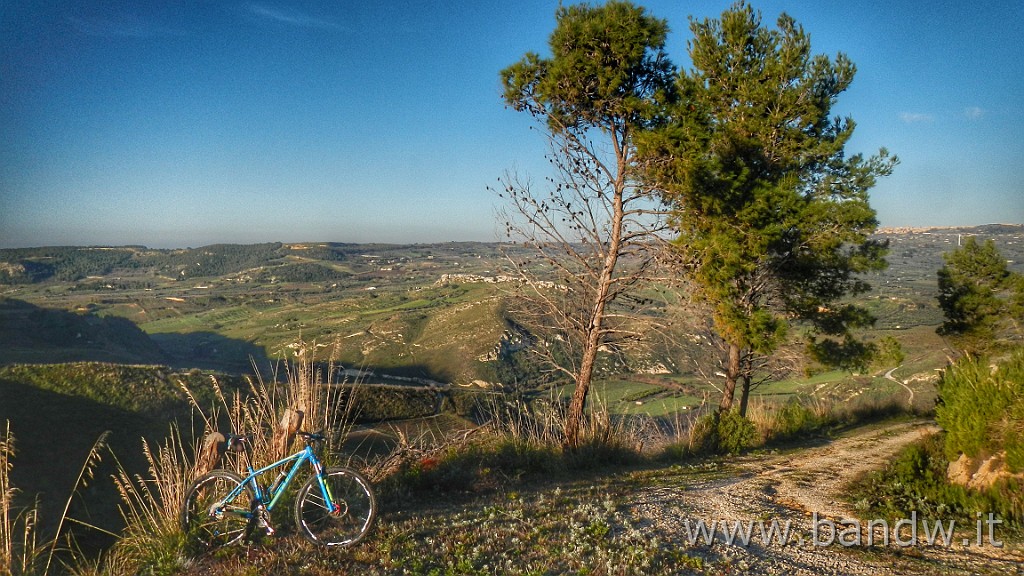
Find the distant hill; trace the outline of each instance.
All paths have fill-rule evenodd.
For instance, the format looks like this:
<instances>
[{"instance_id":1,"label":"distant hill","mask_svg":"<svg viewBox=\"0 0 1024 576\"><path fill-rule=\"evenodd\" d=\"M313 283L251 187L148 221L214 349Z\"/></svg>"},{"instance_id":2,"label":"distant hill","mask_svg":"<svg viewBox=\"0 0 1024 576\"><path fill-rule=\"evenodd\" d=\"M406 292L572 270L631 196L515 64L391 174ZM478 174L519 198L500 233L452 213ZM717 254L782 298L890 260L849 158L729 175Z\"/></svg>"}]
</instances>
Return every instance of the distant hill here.
<instances>
[{"instance_id":1,"label":"distant hill","mask_svg":"<svg viewBox=\"0 0 1024 576\"><path fill-rule=\"evenodd\" d=\"M381 244L358 244L325 242L292 244L270 243L245 245L221 244L182 249L153 249L142 246L96 247L63 246L30 248L0 249L0 285L30 284L51 281L63 282L144 272L151 276L181 280L218 277L250 272L258 273L260 281L268 281L273 278L283 282L314 282L344 278L349 274L339 264L374 256L393 260L435 251L471 253L477 257L500 258L497 243ZM912 238L922 235L967 235L1024 240L1024 224L988 224L972 227L887 227L879 230L880 235L898 238Z\"/></svg>"},{"instance_id":2,"label":"distant hill","mask_svg":"<svg viewBox=\"0 0 1024 576\"><path fill-rule=\"evenodd\" d=\"M961 228L957 230L964 232L982 235L1015 235L1024 234L1024 224L990 224L973 227Z\"/></svg>"},{"instance_id":3,"label":"distant hill","mask_svg":"<svg viewBox=\"0 0 1024 576\"><path fill-rule=\"evenodd\" d=\"M299 338L325 345L324 352L345 365L378 374L477 386L537 379L539 368L515 359L516 342L530 339L505 316L502 250L515 248L498 243L356 244L317 243L233 245L225 244L177 250L159 250L138 246L110 247L51 247L0 250L0 363L94 361L153 364L244 372L283 356ZM977 227L884 229L877 235L889 241L888 269L865 278L875 289L860 297L878 319L876 329L894 331L937 326L942 318L936 303L936 275L944 256L968 235L993 239L1014 269L1024 269L1024 225L995 224ZM612 358L601 367L605 372L662 370L685 375L692 350L656 343L621 362ZM652 317L672 313L663 303L647 311ZM684 333L675 342L696 342Z\"/></svg>"},{"instance_id":4,"label":"distant hill","mask_svg":"<svg viewBox=\"0 0 1024 576\"><path fill-rule=\"evenodd\" d=\"M0 250L0 284L19 284L49 281L71 281L143 270L159 275L182 280L197 277L213 277L239 273L248 270L287 263L286 257L293 254L294 248L278 243L248 245L220 244L191 249L151 249L139 246L111 247L49 247ZM346 244L324 244L312 247L303 253L305 257L313 260L338 261L346 259Z\"/></svg>"},{"instance_id":5,"label":"distant hill","mask_svg":"<svg viewBox=\"0 0 1024 576\"><path fill-rule=\"evenodd\" d=\"M1024 234L1024 224L1005 224L996 223L975 226L917 227L883 227L877 231L882 234L910 234L933 233L946 233L951 232L958 233L982 235L1007 235Z\"/></svg>"},{"instance_id":6,"label":"distant hill","mask_svg":"<svg viewBox=\"0 0 1024 576\"><path fill-rule=\"evenodd\" d=\"M51 280L72 281L94 276L105 276L114 272L150 268L168 272L186 271L185 274L201 268L215 274L221 274L252 262L264 262L278 244L268 245L240 246L221 245L193 250L151 250L144 247L131 246L123 247L54 247L0 250L0 282L11 284Z\"/></svg>"}]
</instances>

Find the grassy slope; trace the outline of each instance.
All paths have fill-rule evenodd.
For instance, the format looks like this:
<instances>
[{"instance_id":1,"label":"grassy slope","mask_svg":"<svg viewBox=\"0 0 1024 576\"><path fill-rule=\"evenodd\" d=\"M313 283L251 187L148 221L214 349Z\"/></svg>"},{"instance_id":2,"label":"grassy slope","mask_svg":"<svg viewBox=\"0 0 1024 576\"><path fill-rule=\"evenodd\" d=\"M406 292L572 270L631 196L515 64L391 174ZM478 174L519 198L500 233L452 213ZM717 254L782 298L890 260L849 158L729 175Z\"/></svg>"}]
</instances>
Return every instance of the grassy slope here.
<instances>
[{"instance_id":1,"label":"grassy slope","mask_svg":"<svg viewBox=\"0 0 1024 576\"><path fill-rule=\"evenodd\" d=\"M0 361L56 362L72 360L98 360L171 364L249 372L253 361L262 369L299 337L325 344L346 364L464 384L492 377L493 368L478 360L492 350L505 329L495 284L436 285L443 273L494 274L499 256L492 245L462 244L418 246L324 245L255 246L248 255L242 246L169 252L128 250L138 262L162 258L157 268L105 268L87 266L89 257L106 256L108 251L64 250L80 271L101 275L74 280L4 287L0 323ZM879 335L894 335L902 344L907 360L894 374L916 391L915 398L927 403L935 368L945 363L944 343L933 332L938 318L934 298L934 274L942 253L955 245L956 233L891 235L890 269L872 280L877 289L864 300L879 317ZM661 392L631 378L610 377L596 388L612 412L660 415L699 403L700 390L712 390L706 385L683 378L697 387L686 394L668 390ZM756 392L769 398L819 391L846 398L864 389L878 395L902 392L898 385L883 378L830 373L807 380L798 378L765 386ZM314 282L283 282L277 279L295 266L315 265L332 269L339 277ZM1021 262L1021 242L1011 243L1012 234L999 241L1007 256ZM217 276L196 276L215 267L225 272Z\"/></svg>"},{"instance_id":2,"label":"grassy slope","mask_svg":"<svg viewBox=\"0 0 1024 576\"><path fill-rule=\"evenodd\" d=\"M23 506L38 498L44 531L52 530L75 484L76 479L94 443L107 431L107 450L102 451L102 460L93 472L93 479L73 501L71 516L114 532L122 526L116 504L119 498L109 478L116 470L111 452L131 471L141 472L146 469L141 447L142 439L159 440L168 433L168 421L151 414L137 412L76 394L69 394L47 389L4 368L0 376L0 423L8 422L16 439L16 454L11 479L20 492L17 496ZM109 544L109 539L92 530L77 530L85 550Z\"/></svg>"}]
</instances>

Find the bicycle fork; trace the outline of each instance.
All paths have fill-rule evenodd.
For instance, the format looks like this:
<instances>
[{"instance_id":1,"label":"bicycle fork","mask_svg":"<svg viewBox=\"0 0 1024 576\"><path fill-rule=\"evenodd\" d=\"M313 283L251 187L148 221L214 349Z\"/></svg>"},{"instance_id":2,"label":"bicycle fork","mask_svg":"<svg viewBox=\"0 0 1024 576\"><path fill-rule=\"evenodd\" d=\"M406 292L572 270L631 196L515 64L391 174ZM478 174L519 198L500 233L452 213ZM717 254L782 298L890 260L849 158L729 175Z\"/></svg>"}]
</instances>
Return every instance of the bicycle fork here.
<instances>
[{"instance_id":1,"label":"bicycle fork","mask_svg":"<svg viewBox=\"0 0 1024 576\"><path fill-rule=\"evenodd\" d=\"M325 477L323 465L319 461L315 461L314 468L318 482L325 505L329 507L328 514L332 516L342 516L342 508L340 503L331 492L330 486Z\"/></svg>"}]
</instances>

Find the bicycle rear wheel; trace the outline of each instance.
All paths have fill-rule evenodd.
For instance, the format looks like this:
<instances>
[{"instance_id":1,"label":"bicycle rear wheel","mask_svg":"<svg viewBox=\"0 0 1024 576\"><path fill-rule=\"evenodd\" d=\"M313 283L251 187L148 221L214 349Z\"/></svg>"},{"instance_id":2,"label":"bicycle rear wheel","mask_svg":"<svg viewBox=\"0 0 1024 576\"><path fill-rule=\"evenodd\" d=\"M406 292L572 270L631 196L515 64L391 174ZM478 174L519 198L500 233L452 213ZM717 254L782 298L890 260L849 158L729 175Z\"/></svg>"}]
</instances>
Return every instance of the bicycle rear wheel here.
<instances>
[{"instance_id":1,"label":"bicycle rear wheel","mask_svg":"<svg viewBox=\"0 0 1024 576\"><path fill-rule=\"evenodd\" d=\"M325 502L317 475L312 476L299 491L296 502L295 515L296 524L305 538L318 545L344 547L354 544L363 538L370 529L376 515L376 500L369 482L353 470L339 467L327 469L322 476L332 503Z\"/></svg>"},{"instance_id":2,"label":"bicycle rear wheel","mask_svg":"<svg viewBox=\"0 0 1024 576\"><path fill-rule=\"evenodd\" d=\"M243 482L243 478L232 472L218 469L200 477L189 489L183 505L181 520L183 529L191 542L197 543L208 549L235 543L244 537L251 513L254 494L251 487L247 486L232 500L219 505L228 494Z\"/></svg>"}]
</instances>

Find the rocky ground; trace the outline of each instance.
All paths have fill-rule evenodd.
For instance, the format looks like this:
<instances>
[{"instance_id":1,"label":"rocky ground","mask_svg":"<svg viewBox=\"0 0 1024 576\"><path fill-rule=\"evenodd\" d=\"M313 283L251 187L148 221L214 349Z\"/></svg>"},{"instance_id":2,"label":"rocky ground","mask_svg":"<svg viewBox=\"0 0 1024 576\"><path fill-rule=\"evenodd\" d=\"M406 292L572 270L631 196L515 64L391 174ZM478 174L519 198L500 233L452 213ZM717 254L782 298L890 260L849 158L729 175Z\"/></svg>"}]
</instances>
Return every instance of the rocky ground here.
<instances>
[{"instance_id":1,"label":"rocky ground","mask_svg":"<svg viewBox=\"0 0 1024 576\"><path fill-rule=\"evenodd\" d=\"M982 545L978 546L976 525L961 527L950 534L944 524L934 546L926 543L935 526L924 530L919 519L916 543L908 526L894 533L895 524L888 526L889 544L884 543L882 525L869 534L866 519L861 519L861 530L850 520L858 517L846 492L851 481L867 471L880 468L903 446L937 429L928 421L912 421L862 428L846 436L787 454L757 454L737 459L728 474L669 477L640 489L633 512L636 520L660 538L704 559L711 573L773 575L843 575L1024 574L1024 552L1018 543L995 547L988 542L988 525L982 524ZM994 537L1001 540L997 525Z\"/></svg>"}]
</instances>

